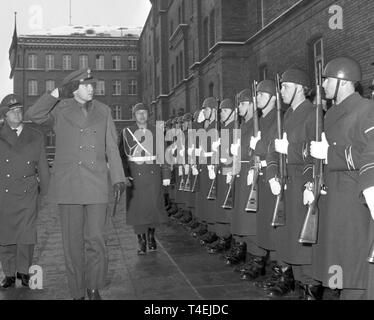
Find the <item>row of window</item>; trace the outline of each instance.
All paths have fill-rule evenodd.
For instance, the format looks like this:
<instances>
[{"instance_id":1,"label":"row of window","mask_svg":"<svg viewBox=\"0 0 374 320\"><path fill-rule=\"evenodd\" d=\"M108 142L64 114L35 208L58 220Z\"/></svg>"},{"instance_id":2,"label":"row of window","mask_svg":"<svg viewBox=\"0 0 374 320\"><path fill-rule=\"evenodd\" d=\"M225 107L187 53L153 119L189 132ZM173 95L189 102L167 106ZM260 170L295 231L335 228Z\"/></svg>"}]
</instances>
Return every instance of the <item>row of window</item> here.
<instances>
[{"instance_id":1,"label":"row of window","mask_svg":"<svg viewBox=\"0 0 374 320\"><path fill-rule=\"evenodd\" d=\"M45 70L55 70L55 55L51 54L47 54L45 57ZM62 70L73 70L72 63L72 56L67 54L62 56ZM34 54L28 54L28 69L34 70L38 68L38 55ZM105 56L99 54L95 56L95 64L96 70L105 70ZM111 68L114 70L121 70L121 55L113 55L111 62ZM89 59L88 55L83 54L79 56L78 65L79 69L89 67ZM131 70L136 71L138 67L137 64L137 56L131 54L128 58L128 69Z\"/></svg>"},{"instance_id":2,"label":"row of window","mask_svg":"<svg viewBox=\"0 0 374 320\"><path fill-rule=\"evenodd\" d=\"M28 80L28 96L39 96L38 80ZM122 80L113 80L111 84L112 91L111 95L120 95L124 94L122 87ZM103 80L97 80L96 84L95 95L102 96L106 95L106 82ZM138 84L137 80L129 80L128 85L127 95L138 95ZM46 92L50 92L55 89L55 80L46 80L45 83L45 88Z\"/></svg>"}]
</instances>

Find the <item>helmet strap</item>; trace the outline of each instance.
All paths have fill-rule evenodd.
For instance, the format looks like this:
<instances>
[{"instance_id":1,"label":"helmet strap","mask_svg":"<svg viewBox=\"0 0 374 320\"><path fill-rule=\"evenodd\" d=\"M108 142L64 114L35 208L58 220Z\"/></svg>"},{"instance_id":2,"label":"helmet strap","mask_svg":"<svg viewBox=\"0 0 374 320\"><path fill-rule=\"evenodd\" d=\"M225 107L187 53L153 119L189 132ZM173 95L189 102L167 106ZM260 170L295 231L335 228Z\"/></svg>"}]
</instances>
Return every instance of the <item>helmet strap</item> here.
<instances>
[{"instance_id":1,"label":"helmet strap","mask_svg":"<svg viewBox=\"0 0 374 320\"><path fill-rule=\"evenodd\" d=\"M297 86L294 90L294 92L292 98L290 102L290 105L291 107L295 99L297 91Z\"/></svg>"},{"instance_id":2,"label":"helmet strap","mask_svg":"<svg viewBox=\"0 0 374 320\"><path fill-rule=\"evenodd\" d=\"M339 92L341 81L341 79L338 79L336 86L336 87L333 99L336 104L337 97Z\"/></svg>"},{"instance_id":3,"label":"helmet strap","mask_svg":"<svg viewBox=\"0 0 374 320\"><path fill-rule=\"evenodd\" d=\"M231 115L235 112L234 111L233 109L230 114L224 122L223 123L225 127L226 125L226 124L230 119Z\"/></svg>"}]
</instances>

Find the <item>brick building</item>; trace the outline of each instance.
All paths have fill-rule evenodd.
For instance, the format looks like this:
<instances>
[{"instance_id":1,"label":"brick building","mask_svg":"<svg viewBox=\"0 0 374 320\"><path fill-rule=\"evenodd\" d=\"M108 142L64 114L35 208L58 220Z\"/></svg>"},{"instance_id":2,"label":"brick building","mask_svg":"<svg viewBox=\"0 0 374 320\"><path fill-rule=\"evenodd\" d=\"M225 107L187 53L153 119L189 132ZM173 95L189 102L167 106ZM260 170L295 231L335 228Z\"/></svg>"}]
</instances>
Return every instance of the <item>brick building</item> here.
<instances>
[{"instance_id":1,"label":"brick building","mask_svg":"<svg viewBox=\"0 0 374 320\"><path fill-rule=\"evenodd\" d=\"M166 119L177 114L180 110L192 112L199 107L205 98L212 95L221 98L234 98L235 94L244 88L250 86L251 81L270 78L290 67L304 68L310 75L310 81L314 81L318 63L323 65L337 56L348 55L358 60L362 66L364 77L362 84L366 95L370 94L367 88L374 76L372 41L374 34L373 22L371 18L374 12L374 3L369 0L356 1L344 0L209 0L152 0L152 7L140 37L141 71L140 85L143 101L150 105L156 119ZM341 21L343 28L338 27Z\"/></svg>"}]
</instances>

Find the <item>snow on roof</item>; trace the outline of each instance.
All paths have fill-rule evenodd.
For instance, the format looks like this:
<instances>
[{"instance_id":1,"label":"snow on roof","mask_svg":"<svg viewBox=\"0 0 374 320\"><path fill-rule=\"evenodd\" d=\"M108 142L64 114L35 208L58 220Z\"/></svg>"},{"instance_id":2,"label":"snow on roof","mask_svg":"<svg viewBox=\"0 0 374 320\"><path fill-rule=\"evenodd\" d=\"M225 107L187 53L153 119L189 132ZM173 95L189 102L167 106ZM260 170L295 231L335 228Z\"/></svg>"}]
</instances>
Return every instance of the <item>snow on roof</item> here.
<instances>
[{"instance_id":1,"label":"snow on roof","mask_svg":"<svg viewBox=\"0 0 374 320\"><path fill-rule=\"evenodd\" d=\"M50 29L45 30L41 30L35 31L28 35L53 36L88 36L93 37L97 36L102 37L119 37L123 36L130 37L139 38L143 27L134 27L114 26L110 26L88 25L84 26L78 25L72 26L62 26Z\"/></svg>"}]
</instances>

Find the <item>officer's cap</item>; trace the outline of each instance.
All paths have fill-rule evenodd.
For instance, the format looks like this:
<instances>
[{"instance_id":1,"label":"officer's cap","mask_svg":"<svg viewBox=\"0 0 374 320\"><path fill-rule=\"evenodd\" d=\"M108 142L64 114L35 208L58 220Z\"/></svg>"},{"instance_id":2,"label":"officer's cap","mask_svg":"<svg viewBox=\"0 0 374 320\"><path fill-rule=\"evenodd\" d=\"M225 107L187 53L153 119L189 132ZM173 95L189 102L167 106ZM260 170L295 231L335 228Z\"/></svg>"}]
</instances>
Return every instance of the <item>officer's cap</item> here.
<instances>
[{"instance_id":1,"label":"officer's cap","mask_svg":"<svg viewBox=\"0 0 374 320\"><path fill-rule=\"evenodd\" d=\"M65 85L72 82L77 82L80 84L93 83L97 82L96 81L93 77L89 68L84 68L73 72L70 74L63 80L62 85Z\"/></svg>"},{"instance_id":2,"label":"officer's cap","mask_svg":"<svg viewBox=\"0 0 374 320\"><path fill-rule=\"evenodd\" d=\"M281 81L282 83L287 82L298 84L299 84L305 87L310 87L310 83L309 78L306 72L300 69L289 69L282 74Z\"/></svg>"},{"instance_id":3,"label":"officer's cap","mask_svg":"<svg viewBox=\"0 0 374 320\"><path fill-rule=\"evenodd\" d=\"M0 108L0 114L1 116L5 116L7 113L9 111L16 108L23 108L21 100L18 95L13 94L9 94L1 101Z\"/></svg>"},{"instance_id":4,"label":"officer's cap","mask_svg":"<svg viewBox=\"0 0 374 320\"><path fill-rule=\"evenodd\" d=\"M216 108L217 104L217 102L216 98L212 97L210 97L205 99L201 108L201 109L210 108L212 108L210 109Z\"/></svg>"},{"instance_id":5,"label":"officer's cap","mask_svg":"<svg viewBox=\"0 0 374 320\"><path fill-rule=\"evenodd\" d=\"M142 103L137 103L133 108L132 112L133 112L134 115L137 111L148 111L149 113L149 109L148 106L147 106Z\"/></svg>"},{"instance_id":6,"label":"officer's cap","mask_svg":"<svg viewBox=\"0 0 374 320\"><path fill-rule=\"evenodd\" d=\"M220 109L228 109L232 110L236 108L235 107L231 99L229 98L227 98L222 101L220 105Z\"/></svg>"},{"instance_id":7,"label":"officer's cap","mask_svg":"<svg viewBox=\"0 0 374 320\"><path fill-rule=\"evenodd\" d=\"M257 89L258 92L263 92L268 93L272 96L275 96L276 94L276 92L275 81L271 80L263 80L258 84Z\"/></svg>"},{"instance_id":8,"label":"officer's cap","mask_svg":"<svg viewBox=\"0 0 374 320\"><path fill-rule=\"evenodd\" d=\"M253 101L252 100L252 93L250 89L245 89L241 91L238 96L238 103L245 102Z\"/></svg>"}]
</instances>

